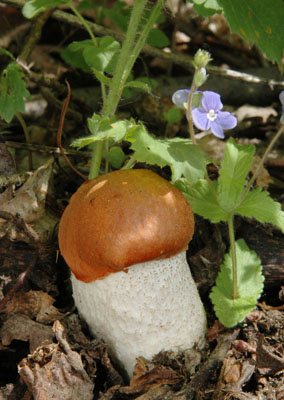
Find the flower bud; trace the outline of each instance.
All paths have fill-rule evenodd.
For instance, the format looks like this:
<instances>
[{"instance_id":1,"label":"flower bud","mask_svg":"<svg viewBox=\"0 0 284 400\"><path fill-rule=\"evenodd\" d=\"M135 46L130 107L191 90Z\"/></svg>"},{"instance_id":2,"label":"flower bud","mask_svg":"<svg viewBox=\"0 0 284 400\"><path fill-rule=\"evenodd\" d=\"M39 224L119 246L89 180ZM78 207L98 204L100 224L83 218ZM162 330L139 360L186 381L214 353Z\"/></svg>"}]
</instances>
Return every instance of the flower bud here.
<instances>
[{"instance_id":1,"label":"flower bud","mask_svg":"<svg viewBox=\"0 0 284 400\"><path fill-rule=\"evenodd\" d=\"M196 70L195 74L194 75L194 83L197 88L203 85L205 82L207 78L206 70L203 66L202 68Z\"/></svg>"},{"instance_id":2,"label":"flower bud","mask_svg":"<svg viewBox=\"0 0 284 400\"><path fill-rule=\"evenodd\" d=\"M192 64L193 62L193 66L197 69L205 68L207 65L212 59L210 53L207 52L207 51L200 49L199 49L195 55Z\"/></svg>"}]
</instances>

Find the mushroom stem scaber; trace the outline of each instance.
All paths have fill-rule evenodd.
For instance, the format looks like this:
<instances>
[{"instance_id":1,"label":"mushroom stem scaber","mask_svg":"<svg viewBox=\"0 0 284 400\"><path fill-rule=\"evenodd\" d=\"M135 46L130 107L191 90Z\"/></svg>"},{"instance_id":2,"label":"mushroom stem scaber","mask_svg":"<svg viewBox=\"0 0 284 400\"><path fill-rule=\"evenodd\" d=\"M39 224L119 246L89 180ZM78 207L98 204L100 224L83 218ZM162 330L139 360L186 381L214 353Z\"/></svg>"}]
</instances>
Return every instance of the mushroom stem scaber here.
<instances>
[{"instance_id":1,"label":"mushroom stem scaber","mask_svg":"<svg viewBox=\"0 0 284 400\"><path fill-rule=\"evenodd\" d=\"M83 184L73 196L61 219L59 229L59 244L61 252L72 272L73 296L80 315L86 320L92 333L108 342L111 354L120 362L131 377L137 356L141 356L150 359L161 350L185 350L203 341L206 328L206 319L203 307L186 261L185 251L193 234L194 221L191 209L181 192L168 182L151 171L145 170L126 170L112 172Z\"/></svg>"}]
</instances>

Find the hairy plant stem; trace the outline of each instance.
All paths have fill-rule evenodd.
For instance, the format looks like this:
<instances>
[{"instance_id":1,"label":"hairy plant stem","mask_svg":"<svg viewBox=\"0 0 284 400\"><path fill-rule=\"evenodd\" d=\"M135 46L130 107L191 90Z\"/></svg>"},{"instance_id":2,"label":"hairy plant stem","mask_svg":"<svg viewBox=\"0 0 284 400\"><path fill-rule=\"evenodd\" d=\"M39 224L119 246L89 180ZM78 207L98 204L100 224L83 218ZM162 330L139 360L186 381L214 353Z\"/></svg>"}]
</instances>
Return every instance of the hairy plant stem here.
<instances>
[{"instance_id":1,"label":"hairy plant stem","mask_svg":"<svg viewBox=\"0 0 284 400\"><path fill-rule=\"evenodd\" d=\"M234 214L231 214L228 220L228 229L229 233L230 247L232 259L232 270L233 290L232 299L236 299L238 296L238 278L237 267L236 246L235 242L234 225Z\"/></svg>"},{"instance_id":2,"label":"hairy plant stem","mask_svg":"<svg viewBox=\"0 0 284 400\"><path fill-rule=\"evenodd\" d=\"M195 138L193 122L192 115L192 98L195 90L197 89L194 83L194 78L193 76L192 84L190 90L187 106L188 116L188 120L190 137L192 141L193 144L197 144L196 138ZM195 72L196 74L196 71Z\"/></svg>"},{"instance_id":3,"label":"hairy plant stem","mask_svg":"<svg viewBox=\"0 0 284 400\"><path fill-rule=\"evenodd\" d=\"M138 35L138 31L140 23L147 1L148 0L136 0L133 5L133 8L125 40L123 43L120 55L118 59L107 97L102 109L101 115L103 116L110 117L115 114L119 102L127 79L132 69L134 64L144 45L148 35L162 8L166 0L160 0L158 1L145 25L143 31ZM102 158L102 154L104 146L104 141L96 143L91 162L89 177L90 179L99 175L100 167Z\"/></svg>"}]
</instances>

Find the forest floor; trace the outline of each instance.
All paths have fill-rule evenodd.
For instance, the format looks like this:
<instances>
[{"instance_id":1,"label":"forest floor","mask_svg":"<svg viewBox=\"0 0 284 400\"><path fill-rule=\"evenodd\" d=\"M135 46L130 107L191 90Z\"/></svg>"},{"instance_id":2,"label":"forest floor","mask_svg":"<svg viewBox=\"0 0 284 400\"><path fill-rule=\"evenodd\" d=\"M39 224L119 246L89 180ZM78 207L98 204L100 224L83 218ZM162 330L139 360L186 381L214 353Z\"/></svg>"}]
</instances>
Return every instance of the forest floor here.
<instances>
[{"instance_id":1,"label":"forest floor","mask_svg":"<svg viewBox=\"0 0 284 400\"><path fill-rule=\"evenodd\" d=\"M161 400L211 399L250 400L284 400L284 238L278 229L239 217L236 223L236 237L245 239L249 247L258 253L262 262L265 279L264 290L256 309L242 324L232 329L226 329L216 320L209 295L228 245L226 225L214 224L196 216L196 232L188 250L188 260L208 315L208 329L206 345L202 350L195 349L178 354L167 352L160 353L150 362L139 358L132 381L127 382L113 362L103 341L91 337L85 324L81 321L73 304L69 270L58 251L57 230L59 219L71 196L82 182L81 178L73 172L59 153L57 145L57 134L62 103L66 95L65 78L72 88L72 100L64 123L63 145L73 164L83 173L87 174L90 157L90 151L76 151L68 146L71 141L87 134L87 118L101 106L98 82L90 75L70 67L60 57L61 50L68 42L87 38L84 30L54 14L46 22L39 40L31 52L32 72L28 85L33 97L26 103L26 111L22 114L32 137L28 144L17 118L8 124L0 120L0 178L2 191L0 199L0 400L40 399ZM201 47L210 52L218 72L210 76L203 89L219 92L226 107L238 117L238 125L231 133L238 142L256 144L257 157L261 156L280 125L281 106L278 95L283 88L283 77L275 66L269 63L256 47L250 47L237 36L231 34L223 17L218 14L206 19L196 16L189 6L178 16L178 28L169 11L160 27L172 41L171 48L178 55L191 56ZM157 81L155 96L136 93L121 102L117 117L141 119L152 134L171 137L188 135L186 118L175 124L168 125L163 113L172 107L171 97L175 90L190 87L192 72L186 65L183 58L162 57L159 50L154 49L153 54L143 52L134 69L135 76L149 76ZM30 23L21 14L19 7L4 1L0 6L0 45L17 56L29 35ZM283 204L284 173L283 136L270 155L257 183L268 190L274 199ZM211 135L201 143L212 159L221 160L225 143ZM249 83L245 75L238 80L217 73L224 68L261 77L259 83ZM281 83L272 87L266 83L270 78ZM208 172L213 176L219 172L212 164ZM157 171L165 177L170 177L166 168ZM6 60L2 56L0 68L4 68ZM115 30L115 26L109 23L108 27Z\"/></svg>"}]
</instances>

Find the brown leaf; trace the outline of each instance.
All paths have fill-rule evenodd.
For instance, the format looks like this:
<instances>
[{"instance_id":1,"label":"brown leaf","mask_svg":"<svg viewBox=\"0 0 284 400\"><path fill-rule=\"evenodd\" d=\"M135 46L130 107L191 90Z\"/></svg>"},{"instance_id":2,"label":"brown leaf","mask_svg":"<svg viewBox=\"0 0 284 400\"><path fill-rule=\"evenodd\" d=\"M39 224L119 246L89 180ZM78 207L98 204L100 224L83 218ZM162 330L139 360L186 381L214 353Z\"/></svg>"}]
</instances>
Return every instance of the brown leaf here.
<instances>
[{"instance_id":1,"label":"brown leaf","mask_svg":"<svg viewBox=\"0 0 284 400\"><path fill-rule=\"evenodd\" d=\"M262 187L264 188L268 187L270 183L273 183L273 179L271 177L269 173L265 167L262 167L258 176L256 180L256 183L258 187ZM259 165L261 161L261 159L259 156L255 156L253 162L252 168L251 169L251 173L253 174L255 172Z\"/></svg>"},{"instance_id":2,"label":"brown leaf","mask_svg":"<svg viewBox=\"0 0 284 400\"><path fill-rule=\"evenodd\" d=\"M45 343L51 343L53 340L54 334L51 328L43 325L39 323L32 320L26 316L19 314L10 314L5 321L0 331L1 340L3 345L10 345L13 340L17 340L28 341L30 344L30 352L34 351L37 347L42 345Z\"/></svg>"},{"instance_id":3,"label":"brown leaf","mask_svg":"<svg viewBox=\"0 0 284 400\"><path fill-rule=\"evenodd\" d=\"M54 300L51 296L46 293L42 291L30 291L26 293L16 293L12 298L10 302L5 307L4 311L8 313L18 313L23 314L39 322L46 324L53 322L58 319L61 319L65 316L59 312L58 309L53 306Z\"/></svg>"},{"instance_id":4,"label":"brown leaf","mask_svg":"<svg viewBox=\"0 0 284 400\"><path fill-rule=\"evenodd\" d=\"M83 367L82 360L78 353L72 351L66 339L63 338L63 327L58 320L56 321L53 328L55 332L58 343L40 347L30 356L22 360L19 365L19 374L32 393L35 400L49 400L53 399L68 400L76 400L80 399L89 400L93 400L93 390L94 386Z\"/></svg>"},{"instance_id":5,"label":"brown leaf","mask_svg":"<svg viewBox=\"0 0 284 400\"><path fill-rule=\"evenodd\" d=\"M175 385L181 382L184 378L173 370L173 369L159 365L155 366L151 365L147 365L145 361L142 357L137 358L137 363L134 369L133 377L130 382L130 387L136 390L139 388L140 391L147 391L150 386L157 385Z\"/></svg>"}]
</instances>

